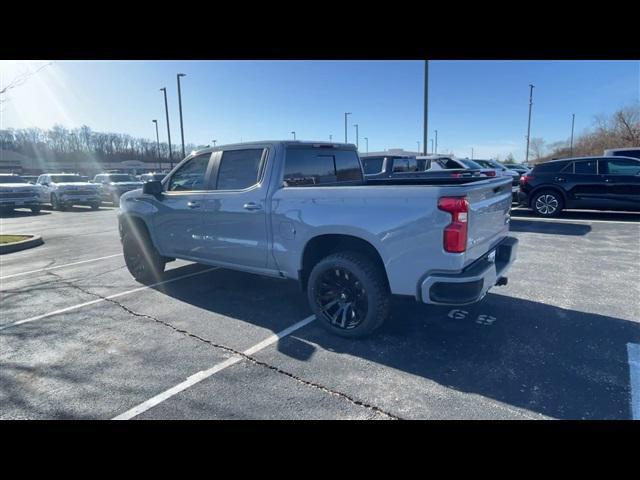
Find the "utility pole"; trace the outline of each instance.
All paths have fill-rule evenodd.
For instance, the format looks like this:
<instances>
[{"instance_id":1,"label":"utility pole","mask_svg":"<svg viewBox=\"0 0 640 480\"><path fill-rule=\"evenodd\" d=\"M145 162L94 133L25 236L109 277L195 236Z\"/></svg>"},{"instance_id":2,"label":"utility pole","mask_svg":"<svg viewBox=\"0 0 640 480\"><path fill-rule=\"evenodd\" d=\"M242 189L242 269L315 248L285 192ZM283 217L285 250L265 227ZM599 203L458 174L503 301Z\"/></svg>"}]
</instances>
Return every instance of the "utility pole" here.
<instances>
[{"instance_id":1,"label":"utility pole","mask_svg":"<svg viewBox=\"0 0 640 480\"><path fill-rule=\"evenodd\" d=\"M435 152L433 153L437 154L438 144L438 132L439 131L435 130Z\"/></svg>"},{"instance_id":2,"label":"utility pole","mask_svg":"<svg viewBox=\"0 0 640 480\"><path fill-rule=\"evenodd\" d=\"M432 139L430 139L431 145L431 152L433 155L434 151L434 140Z\"/></svg>"},{"instance_id":3,"label":"utility pole","mask_svg":"<svg viewBox=\"0 0 640 480\"><path fill-rule=\"evenodd\" d=\"M345 143L349 142L348 141L348 133L347 120L347 116L351 114L351 112L346 112L344 113L345 131Z\"/></svg>"},{"instance_id":4,"label":"utility pole","mask_svg":"<svg viewBox=\"0 0 640 480\"><path fill-rule=\"evenodd\" d=\"M184 134L183 127L182 104L181 103L181 92L180 77L186 76L186 74L178 73L177 76L178 95L179 101L180 126L181 131L182 151L182 156L183 160L186 157L185 150Z\"/></svg>"},{"instance_id":5,"label":"utility pole","mask_svg":"<svg viewBox=\"0 0 640 480\"><path fill-rule=\"evenodd\" d=\"M358 124L354 124L354 126L356 130L356 144L358 150L359 148L359 137Z\"/></svg>"},{"instance_id":6,"label":"utility pole","mask_svg":"<svg viewBox=\"0 0 640 480\"><path fill-rule=\"evenodd\" d=\"M168 107L166 87L164 87L159 90L163 91L164 95L165 108L167 125L169 151L170 169L172 170L173 168L172 153L172 148L170 134L169 120Z\"/></svg>"},{"instance_id":7,"label":"utility pole","mask_svg":"<svg viewBox=\"0 0 640 480\"><path fill-rule=\"evenodd\" d=\"M330 142L332 142L332 134L330 134L329 137Z\"/></svg>"},{"instance_id":8,"label":"utility pole","mask_svg":"<svg viewBox=\"0 0 640 480\"><path fill-rule=\"evenodd\" d=\"M570 151L570 155L573 156L573 146L574 132L574 128L575 114L576 113L572 114L572 119L571 136Z\"/></svg>"},{"instance_id":9,"label":"utility pole","mask_svg":"<svg viewBox=\"0 0 640 480\"><path fill-rule=\"evenodd\" d=\"M162 170L161 164L160 153L159 135L158 130L158 121L155 119L151 121L154 123L155 123L156 134L157 140L157 157L159 165L159 169Z\"/></svg>"},{"instance_id":10,"label":"utility pole","mask_svg":"<svg viewBox=\"0 0 640 480\"><path fill-rule=\"evenodd\" d=\"M423 143L425 151L424 153L426 154L427 145L428 141L428 82L429 78L428 69L429 64L428 60L425 60L424 87L424 122L423 139Z\"/></svg>"},{"instance_id":11,"label":"utility pole","mask_svg":"<svg viewBox=\"0 0 640 480\"><path fill-rule=\"evenodd\" d=\"M369 153L368 142L368 137L364 137L366 144L366 151L367 155Z\"/></svg>"},{"instance_id":12,"label":"utility pole","mask_svg":"<svg viewBox=\"0 0 640 480\"><path fill-rule=\"evenodd\" d=\"M531 119L532 105L532 97L534 85L530 83L530 96L529 107L528 126L527 137L526 154L525 163L529 164L528 163L529 154L530 134Z\"/></svg>"}]
</instances>

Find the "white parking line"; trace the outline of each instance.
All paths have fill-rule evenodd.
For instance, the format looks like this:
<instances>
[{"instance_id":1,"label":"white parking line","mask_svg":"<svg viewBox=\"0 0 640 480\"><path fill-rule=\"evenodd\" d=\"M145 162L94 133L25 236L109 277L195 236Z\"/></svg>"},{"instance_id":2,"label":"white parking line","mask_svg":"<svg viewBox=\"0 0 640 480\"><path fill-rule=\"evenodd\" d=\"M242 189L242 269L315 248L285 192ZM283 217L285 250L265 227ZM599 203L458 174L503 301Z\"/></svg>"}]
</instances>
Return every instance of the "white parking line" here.
<instances>
[{"instance_id":1,"label":"white parking line","mask_svg":"<svg viewBox=\"0 0 640 480\"><path fill-rule=\"evenodd\" d=\"M628 359L630 376L631 402L631 406L632 418L635 420L640 420L640 344L628 343L627 346Z\"/></svg>"},{"instance_id":2,"label":"white parking line","mask_svg":"<svg viewBox=\"0 0 640 480\"><path fill-rule=\"evenodd\" d=\"M79 309L83 307L91 305L112 299L138 292L147 289L157 286L166 284L219 269L221 267L213 267L205 270L184 275L174 278L123 292L115 294L102 298L64 308L44 314L0 326L0 331L1 331L20 325L36 321L56 315Z\"/></svg>"},{"instance_id":3,"label":"white parking line","mask_svg":"<svg viewBox=\"0 0 640 480\"><path fill-rule=\"evenodd\" d=\"M56 266L39 269L8 275L4 276L0 276L0 280L11 278L28 274L46 271L57 269L80 264L93 262L105 259L116 257L122 255L122 252L117 254L111 255L92 259L70 263Z\"/></svg>"},{"instance_id":4,"label":"white parking line","mask_svg":"<svg viewBox=\"0 0 640 480\"><path fill-rule=\"evenodd\" d=\"M154 407L181 392L219 372L241 361L243 357L236 355L206 370L195 373L182 382L123 413L113 418L113 420L129 420ZM269 337L263 341L242 352L246 355L252 355L294 332L310 323L316 318L313 314L280 332Z\"/></svg>"}]
</instances>

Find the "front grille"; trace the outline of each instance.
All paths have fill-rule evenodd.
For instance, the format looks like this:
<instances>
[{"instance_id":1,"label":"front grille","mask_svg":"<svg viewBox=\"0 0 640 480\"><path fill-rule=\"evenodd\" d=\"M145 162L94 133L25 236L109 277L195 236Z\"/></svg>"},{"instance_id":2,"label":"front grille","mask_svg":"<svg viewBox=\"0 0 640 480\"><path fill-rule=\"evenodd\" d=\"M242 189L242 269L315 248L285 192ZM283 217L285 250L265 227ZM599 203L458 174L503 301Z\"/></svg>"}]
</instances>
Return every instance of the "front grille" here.
<instances>
[{"instance_id":1,"label":"front grille","mask_svg":"<svg viewBox=\"0 0 640 480\"><path fill-rule=\"evenodd\" d=\"M24 198L35 197L38 195L35 193L24 192L21 192L17 193L0 193L0 198L6 199L7 198Z\"/></svg>"}]
</instances>

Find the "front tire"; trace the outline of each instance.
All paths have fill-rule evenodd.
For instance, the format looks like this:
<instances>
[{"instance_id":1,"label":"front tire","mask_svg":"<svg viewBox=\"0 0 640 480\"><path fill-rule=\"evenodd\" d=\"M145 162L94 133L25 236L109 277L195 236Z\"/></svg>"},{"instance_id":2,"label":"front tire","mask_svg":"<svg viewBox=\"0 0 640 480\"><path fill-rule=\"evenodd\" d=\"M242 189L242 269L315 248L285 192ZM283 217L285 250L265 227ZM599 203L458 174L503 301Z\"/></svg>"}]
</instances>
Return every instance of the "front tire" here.
<instances>
[{"instance_id":1,"label":"front tire","mask_svg":"<svg viewBox=\"0 0 640 480\"><path fill-rule=\"evenodd\" d=\"M91 209L94 210L98 210L100 207L100 203L94 203L90 205Z\"/></svg>"},{"instance_id":2,"label":"front tire","mask_svg":"<svg viewBox=\"0 0 640 480\"><path fill-rule=\"evenodd\" d=\"M39 214L41 210L41 208L40 206L30 207L31 212L35 214Z\"/></svg>"},{"instance_id":3,"label":"front tire","mask_svg":"<svg viewBox=\"0 0 640 480\"><path fill-rule=\"evenodd\" d=\"M355 252L340 252L328 256L318 262L311 271L308 281L307 290L308 301L321 326L333 334L348 338L360 338L368 335L381 326L388 316L390 308L390 293L384 270L369 257Z\"/></svg>"},{"instance_id":4,"label":"front tire","mask_svg":"<svg viewBox=\"0 0 640 480\"><path fill-rule=\"evenodd\" d=\"M62 211L66 210L66 207L62 204L60 202L55 194L51 194L51 201L52 209Z\"/></svg>"},{"instance_id":5,"label":"front tire","mask_svg":"<svg viewBox=\"0 0 640 480\"><path fill-rule=\"evenodd\" d=\"M146 284L157 282L161 280L165 267L165 260L154 247L146 229L133 227L137 229L135 233L130 230L124 232L122 241L124 258L127 268L134 278L141 283Z\"/></svg>"},{"instance_id":6,"label":"front tire","mask_svg":"<svg viewBox=\"0 0 640 480\"><path fill-rule=\"evenodd\" d=\"M543 217L554 217L558 215L564 207L564 203L561 195L556 190L544 190L537 193L533 198L531 203L531 207L536 214Z\"/></svg>"}]
</instances>

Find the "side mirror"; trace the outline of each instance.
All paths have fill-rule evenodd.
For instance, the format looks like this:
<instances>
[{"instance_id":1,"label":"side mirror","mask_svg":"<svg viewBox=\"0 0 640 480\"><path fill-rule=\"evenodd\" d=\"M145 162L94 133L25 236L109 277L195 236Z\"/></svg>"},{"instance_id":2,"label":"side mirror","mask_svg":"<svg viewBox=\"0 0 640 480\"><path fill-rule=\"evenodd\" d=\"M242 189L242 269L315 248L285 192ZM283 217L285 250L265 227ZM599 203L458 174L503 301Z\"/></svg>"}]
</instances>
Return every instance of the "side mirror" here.
<instances>
[{"instance_id":1,"label":"side mirror","mask_svg":"<svg viewBox=\"0 0 640 480\"><path fill-rule=\"evenodd\" d=\"M147 194L155 196L160 196L163 192L163 187L161 181L149 181L144 183L142 189L144 194Z\"/></svg>"}]
</instances>

